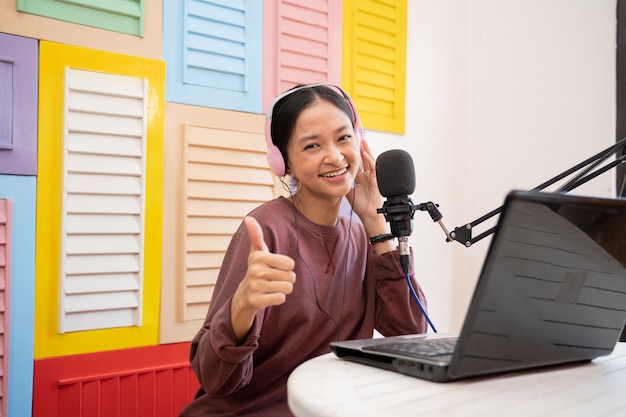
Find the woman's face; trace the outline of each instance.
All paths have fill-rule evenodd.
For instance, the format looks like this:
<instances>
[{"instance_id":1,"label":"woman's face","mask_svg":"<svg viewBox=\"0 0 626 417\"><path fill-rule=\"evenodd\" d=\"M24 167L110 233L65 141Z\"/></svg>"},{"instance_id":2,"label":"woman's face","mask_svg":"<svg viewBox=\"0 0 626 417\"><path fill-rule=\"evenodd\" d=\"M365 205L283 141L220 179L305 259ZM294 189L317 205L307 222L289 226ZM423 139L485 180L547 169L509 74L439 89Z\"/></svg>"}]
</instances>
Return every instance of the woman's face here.
<instances>
[{"instance_id":1,"label":"woman's face","mask_svg":"<svg viewBox=\"0 0 626 417\"><path fill-rule=\"evenodd\" d=\"M351 121L346 113L328 101L318 100L299 114L287 147L289 175L301 182L299 193L308 193L323 197L342 197L348 193L360 168L360 152Z\"/></svg>"}]
</instances>

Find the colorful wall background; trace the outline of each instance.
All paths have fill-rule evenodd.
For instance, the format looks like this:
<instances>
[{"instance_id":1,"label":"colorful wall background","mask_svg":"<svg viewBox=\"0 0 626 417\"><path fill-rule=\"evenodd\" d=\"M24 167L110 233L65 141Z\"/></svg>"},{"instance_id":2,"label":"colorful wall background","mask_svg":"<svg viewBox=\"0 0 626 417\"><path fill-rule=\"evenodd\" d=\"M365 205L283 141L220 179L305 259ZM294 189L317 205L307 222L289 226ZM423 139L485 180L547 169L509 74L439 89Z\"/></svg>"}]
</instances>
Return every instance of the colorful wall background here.
<instances>
[{"instance_id":1,"label":"colorful wall background","mask_svg":"<svg viewBox=\"0 0 626 417\"><path fill-rule=\"evenodd\" d=\"M0 0L0 272L1 416L175 416L194 394L198 384L187 363L189 342L203 321L223 254L232 233L248 211L281 192L265 161L264 113L273 96L299 83L326 82L341 84L354 98L366 129L402 134L405 123L407 0L372 1L206 0L132 0L97 3L48 0Z\"/></svg>"}]
</instances>

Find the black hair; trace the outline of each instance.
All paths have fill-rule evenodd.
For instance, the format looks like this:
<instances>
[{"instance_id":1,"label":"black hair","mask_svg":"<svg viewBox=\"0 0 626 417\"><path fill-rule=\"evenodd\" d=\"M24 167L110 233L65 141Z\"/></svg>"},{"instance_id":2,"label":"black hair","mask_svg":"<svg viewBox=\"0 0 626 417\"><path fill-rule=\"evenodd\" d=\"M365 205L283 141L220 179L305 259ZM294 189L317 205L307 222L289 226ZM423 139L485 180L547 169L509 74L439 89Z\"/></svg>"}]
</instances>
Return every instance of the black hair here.
<instances>
[{"instance_id":1,"label":"black hair","mask_svg":"<svg viewBox=\"0 0 626 417\"><path fill-rule=\"evenodd\" d=\"M294 92L285 96L277 102L272 110L270 132L273 144L280 150L285 164L286 169L288 169L287 146L294 129L297 119L303 111L319 100L324 100L331 103L348 115L354 128L355 122L355 117L345 97L334 89L328 86L322 85L318 85L307 87L302 84L293 88Z\"/></svg>"}]
</instances>

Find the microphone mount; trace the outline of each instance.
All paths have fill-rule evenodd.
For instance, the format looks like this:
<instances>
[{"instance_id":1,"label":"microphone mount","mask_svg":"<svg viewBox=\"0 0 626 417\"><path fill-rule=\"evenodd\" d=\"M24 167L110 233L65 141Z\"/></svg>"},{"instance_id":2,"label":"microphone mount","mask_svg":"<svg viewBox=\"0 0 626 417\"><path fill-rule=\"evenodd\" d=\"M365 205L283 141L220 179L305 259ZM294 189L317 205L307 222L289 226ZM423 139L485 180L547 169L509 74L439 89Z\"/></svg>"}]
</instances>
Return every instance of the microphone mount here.
<instances>
[{"instance_id":1,"label":"microphone mount","mask_svg":"<svg viewBox=\"0 0 626 417\"><path fill-rule=\"evenodd\" d=\"M567 193L609 170L618 166L626 162L626 137L613 145L576 165L566 170L554 177L532 189L531 191L540 191L570 176L575 176L554 191L555 192ZM429 212L434 221L438 222L446 235L446 242L456 241L468 247L488 236L495 232L496 227L493 227L482 233L474 237L472 235L474 227L499 214L502 210L503 206L497 208L469 223L455 228L452 232L448 232L446 228L441 221L442 216L437 209L438 205L429 202L420 204L417 206L420 210ZM605 161L615 154L615 159L601 166Z\"/></svg>"},{"instance_id":2,"label":"microphone mount","mask_svg":"<svg viewBox=\"0 0 626 417\"><path fill-rule=\"evenodd\" d=\"M395 237L411 236L410 235L413 229L413 223L414 213L418 208L407 195L403 196L389 196L384 203L382 208L378 208L377 212L383 214L387 222L390 222L391 232Z\"/></svg>"}]
</instances>

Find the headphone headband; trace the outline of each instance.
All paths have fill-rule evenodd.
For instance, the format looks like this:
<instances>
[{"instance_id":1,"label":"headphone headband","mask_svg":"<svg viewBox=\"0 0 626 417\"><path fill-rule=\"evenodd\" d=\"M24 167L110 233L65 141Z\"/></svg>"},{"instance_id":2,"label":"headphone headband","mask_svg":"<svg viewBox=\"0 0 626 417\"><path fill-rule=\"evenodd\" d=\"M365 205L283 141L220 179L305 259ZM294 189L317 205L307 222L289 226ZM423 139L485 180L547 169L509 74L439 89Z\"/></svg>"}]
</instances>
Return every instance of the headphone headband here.
<instances>
[{"instance_id":1,"label":"headphone headband","mask_svg":"<svg viewBox=\"0 0 626 417\"><path fill-rule=\"evenodd\" d=\"M334 84L321 84L309 84L293 88L284 92L276 97L271 103L266 115L265 136L268 149L267 152L268 163L273 173L279 177L283 177L286 173L286 168L284 159L282 154L278 147L274 144L273 138L271 136L271 130L272 116L275 105L285 97L297 91L307 88L321 86L328 87L334 90L342 96L348 105L352 114L352 122L358 144L362 141L363 135L363 129L356 107L348 94L340 87Z\"/></svg>"}]
</instances>

